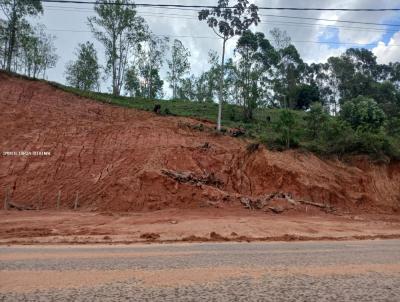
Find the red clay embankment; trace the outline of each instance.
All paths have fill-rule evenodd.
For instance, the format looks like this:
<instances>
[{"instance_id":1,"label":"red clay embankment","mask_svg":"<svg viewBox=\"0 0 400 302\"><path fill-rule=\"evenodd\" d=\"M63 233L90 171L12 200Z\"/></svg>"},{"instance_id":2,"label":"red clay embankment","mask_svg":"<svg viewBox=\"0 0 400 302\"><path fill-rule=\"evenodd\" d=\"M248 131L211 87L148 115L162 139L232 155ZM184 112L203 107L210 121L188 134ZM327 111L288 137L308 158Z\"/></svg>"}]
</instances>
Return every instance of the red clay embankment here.
<instances>
[{"instance_id":1,"label":"red clay embankment","mask_svg":"<svg viewBox=\"0 0 400 302\"><path fill-rule=\"evenodd\" d=\"M55 208L57 193L61 189L61 208L72 208L78 191L80 209L92 211L149 211L172 208L192 209L217 206L242 208L239 201L242 196L255 197L276 192L289 192L297 199L329 204L342 211L400 213L400 163L376 165L364 160L353 160L352 165L336 160L322 160L313 155L294 151L282 152L272 152L262 148L250 154L246 149L248 144L246 140L217 135L207 131L197 131L181 125L200 124L196 119L158 116L152 113L107 105L66 93L43 82L24 80L0 72L0 151L37 151L50 152L50 156L0 156L0 197L2 201L7 187L11 190L11 199L18 204L37 206L46 209ZM189 172L198 177L213 175L221 184L206 183L196 184L179 182L165 174L163 170L179 172Z\"/></svg>"}]
</instances>

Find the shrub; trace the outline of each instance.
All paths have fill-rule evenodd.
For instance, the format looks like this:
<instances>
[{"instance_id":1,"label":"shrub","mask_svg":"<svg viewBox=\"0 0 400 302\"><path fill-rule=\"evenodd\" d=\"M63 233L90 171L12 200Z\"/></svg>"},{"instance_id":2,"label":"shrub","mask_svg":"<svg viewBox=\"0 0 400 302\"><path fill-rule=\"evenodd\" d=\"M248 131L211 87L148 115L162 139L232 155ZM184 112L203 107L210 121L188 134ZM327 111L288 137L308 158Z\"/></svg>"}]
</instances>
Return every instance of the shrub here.
<instances>
[{"instance_id":1,"label":"shrub","mask_svg":"<svg viewBox=\"0 0 400 302\"><path fill-rule=\"evenodd\" d=\"M344 103L340 115L342 119L350 124L354 130L366 132L379 132L384 124L386 120L386 116L384 112L373 99L362 96L358 96L358 97Z\"/></svg>"},{"instance_id":2,"label":"shrub","mask_svg":"<svg viewBox=\"0 0 400 302\"><path fill-rule=\"evenodd\" d=\"M297 124L296 118L293 112L289 110L285 109L280 112L277 122L274 124L274 128L278 135L278 140L277 142L289 149L289 148L298 146L298 132L296 128Z\"/></svg>"},{"instance_id":3,"label":"shrub","mask_svg":"<svg viewBox=\"0 0 400 302\"><path fill-rule=\"evenodd\" d=\"M348 123L339 119L335 118L329 118L321 127L321 133L320 138L321 139L317 140L321 150L325 153L330 154L343 154L353 149L353 144L355 139L355 135L354 131Z\"/></svg>"},{"instance_id":4,"label":"shrub","mask_svg":"<svg viewBox=\"0 0 400 302\"><path fill-rule=\"evenodd\" d=\"M304 110L308 109L313 102L316 102L320 100L320 95L318 87L314 85L301 84L293 88L289 93L289 97L291 105L291 108L294 108L300 110Z\"/></svg>"},{"instance_id":5,"label":"shrub","mask_svg":"<svg viewBox=\"0 0 400 302\"><path fill-rule=\"evenodd\" d=\"M317 153L330 155L361 154L366 154L376 158L381 158L385 156L395 159L400 159L400 147L396 140L390 137L382 131L376 132L366 131L363 129L353 130L349 123L337 118L331 118L325 122L322 128L320 137L309 142L306 146L309 150Z\"/></svg>"},{"instance_id":6,"label":"shrub","mask_svg":"<svg viewBox=\"0 0 400 302\"><path fill-rule=\"evenodd\" d=\"M377 133L361 131L357 131L354 144L354 151L358 153L364 154L375 155L377 156L385 153L384 150L387 150L389 142L385 134L381 132Z\"/></svg>"},{"instance_id":7,"label":"shrub","mask_svg":"<svg viewBox=\"0 0 400 302\"><path fill-rule=\"evenodd\" d=\"M397 137L400 141L400 118L398 117L393 117L389 119L387 123L387 132L390 136Z\"/></svg>"},{"instance_id":8,"label":"shrub","mask_svg":"<svg viewBox=\"0 0 400 302\"><path fill-rule=\"evenodd\" d=\"M319 103L315 103L311 106L310 110L305 118L306 122L307 132L308 136L312 139L315 139L319 137L322 129L324 128L324 124L326 123L329 118L329 114L324 110L323 106Z\"/></svg>"},{"instance_id":9,"label":"shrub","mask_svg":"<svg viewBox=\"0 0 400 302\"><path fill-rule=\"evenodd\" d=\"M164 115L172 115L171 111L166 107L164 110Z\"/></svg>"}]
</instances>

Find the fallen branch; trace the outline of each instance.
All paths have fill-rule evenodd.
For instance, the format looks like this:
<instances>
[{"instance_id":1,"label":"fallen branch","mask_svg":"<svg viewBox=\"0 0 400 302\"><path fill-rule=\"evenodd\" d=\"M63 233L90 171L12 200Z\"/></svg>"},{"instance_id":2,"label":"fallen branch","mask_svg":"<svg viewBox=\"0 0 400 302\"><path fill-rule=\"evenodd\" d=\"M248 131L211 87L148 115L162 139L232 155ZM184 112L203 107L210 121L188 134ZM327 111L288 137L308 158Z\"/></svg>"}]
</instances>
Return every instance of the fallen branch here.
<instances>
[{"instance_id":1,"label":"fallen branch","mask_svg":"<svg viewBox=\"0 0 400 302\"><path fill-rule=\"evenodd\" d=\"M290 205L295 206L299 205L299 203L311 206L317 207L331 213L337 210L331 206L326 204L319 203L303 200L295 200L290 193L279 192L275 192L270 194L263 197L254 199L247 197L242 197L240 201L243 206L248 209L252 210L256 209L260 210L266 207L270 210L277 214L282 213L285 209L273 207L269 206L270 202L276 199L281 199L287 201Z\"/></svg>"},{"instance_id":2,"label":"fallen branch","mask_svg":"<svg viewBox=\"0 0 400 302\"><path fill-rule=\"evenodd\" d=\"M213 186L218 188L222 187L224 183L216 177L214 173L209 173L205 172L202 176L195 175L194 173L190 172L181 172L163 169L161 172L165 175L173 179L178 182L183 183L188 183L194 185L203 185L201 184Z\"/></svg>"},{"instance_id":3,"label":"fallen branch","mask_svg":"<svg viewBox=\"0 0 400 302\"><path fill-rule=\"evenodd\" d=\"M240 200L240 201L244 206L246 208L252 210L254 209L252 205L253 203L253 202L250 198L244 197L243 196Z\"/></svg>"},{"instance_id":4,"label":"fallen branch","mask_svg":"<svg viewBox=\"0 0 400 302\"><path fill-rule=\"evenodd\" d=\"M282 214L280 213L284 212L284 209L283 209L279 207L268 207L268 209L277 214Z\"/></svg>"},{"instance_id":5,"label":"fallen branch","mask_svg":"<svg viewBox=\"0 0 400 302\"><path fill-rule=\"evenodd\" d=\"M298 202L304 204L320 208L331 212L335 211L337 210L333 208L335 207L330 206L330 205L318 203L304 200L298 200Z\"/></svg>"},{"instance_id":6,"label":"fallen branch","mask_svg":"<svg viewBox=\"0 0 400 302\"><path fill-rule=\"evenodd\" d=\"M8 202L8 207L10 208L14 208L20 211L25 210L33 210L35 209L31 206L26 206L17 204L13 202Z\"/></svg>"},{"instance_id":7,"label":"fallen branch","mask_svg":"<svg viewBox=\"0 0 400 302\"><path fill-rule=\"evenodd\" d=\"M246 208L251 209L249 210L257 209L261 210L262 209L266 206L273 200L278 198L281 199L285 200L292 205L296 207L297 203L292 197L290 193L275 192L275 193L270 194L260 198L254 199L253 199L246 197L241 198L241 202L244 206Z\"/></svg>"},{"instance_id":8,"label":"fallen branch","mask_svg":"<svg viewBox=\"0 0 400 302\"><path fill-rule=\"evenodd\" d=\"M268 202L276 198L284 199L291 204L295 206L296 204L297 206L297 202L293 199L291 194L289 193L276 192L271 194L266 197L266 201Z\"/></svg>"}]
</instances>

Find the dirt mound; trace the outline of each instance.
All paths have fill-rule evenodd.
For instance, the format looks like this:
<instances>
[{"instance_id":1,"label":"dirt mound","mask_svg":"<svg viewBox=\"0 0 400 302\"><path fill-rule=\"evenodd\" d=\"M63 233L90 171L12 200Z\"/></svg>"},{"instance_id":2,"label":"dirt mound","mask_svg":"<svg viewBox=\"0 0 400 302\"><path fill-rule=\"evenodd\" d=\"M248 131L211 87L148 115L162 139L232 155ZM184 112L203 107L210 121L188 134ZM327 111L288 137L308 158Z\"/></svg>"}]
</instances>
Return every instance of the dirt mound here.
<instances>
[{"instance_id":1,"label":"dirt mound","mask_svg":"<svg viewBox=\"0 0 400 302\"><path fill-rule=\"evenodd\" d=\"M10 198L15 203L41 208L56 208L59 191L61 208L73 208L78 199L79 209L98 211L148 211L174 207L178 208L219 207L243 207L239 200L244 197L255 198L276 192L288 192L293 198L329 205L341 210L390 212L400 210L400 164L374 165L362 159L351 164L330 160L322 160L313 155L294 152L271 152L260 146L250 153L247 140L216 134L212 131L199 131L194 127L182 127L181 125L200 125L199 121L193 119L161 116L151 113L112 106L85 99L62 91L42 82L24 80L0 73L0 146L2 154L0 161L0 197L3 201L8 187ZM31 152L30 156L21 156L10 153L21 151Z\"/></svg>"}]
</instances>

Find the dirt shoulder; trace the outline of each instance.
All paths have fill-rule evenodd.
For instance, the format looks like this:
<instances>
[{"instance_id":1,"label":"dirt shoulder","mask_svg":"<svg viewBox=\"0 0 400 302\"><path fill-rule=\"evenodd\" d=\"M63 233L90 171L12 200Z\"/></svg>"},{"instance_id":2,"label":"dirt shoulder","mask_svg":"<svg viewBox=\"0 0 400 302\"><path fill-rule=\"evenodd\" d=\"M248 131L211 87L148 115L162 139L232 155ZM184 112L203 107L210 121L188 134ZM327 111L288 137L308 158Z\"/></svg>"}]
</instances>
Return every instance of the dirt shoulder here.
<instances>
[{"instance_id":1,"label":"dirt shoulder","mask_svg":"<svg viewBox=\"0 0 400 302\"><path fill-rule=\"evenodd\" d=\"M172 242L238 241L288 241L311 240L335 240L389 238L400 238L400 217L391 215L344 215L340 216L324 214L312 215L305 215L296 213L277 215L248 211L244 215L243 211L215 209L187 210L175 209L145 213L99 213L64 211L27 211L23 212L13 211L0 211L0 244L32 244L117 243Z\"/></svg>"}]
</instances>

